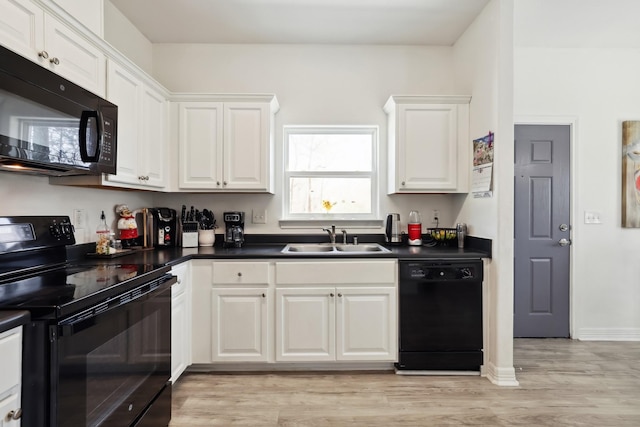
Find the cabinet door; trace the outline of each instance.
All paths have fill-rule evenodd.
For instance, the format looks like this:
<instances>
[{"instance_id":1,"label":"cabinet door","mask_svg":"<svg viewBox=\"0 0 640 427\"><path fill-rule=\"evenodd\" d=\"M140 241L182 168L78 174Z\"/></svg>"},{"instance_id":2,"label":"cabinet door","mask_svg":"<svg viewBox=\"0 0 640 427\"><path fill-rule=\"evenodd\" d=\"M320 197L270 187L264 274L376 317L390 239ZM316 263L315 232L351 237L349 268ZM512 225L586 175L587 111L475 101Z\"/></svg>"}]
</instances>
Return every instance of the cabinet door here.
<instances>
[{"instance_id":1,"label":"cabinet door","mask_svg":"<svg viewBox=\"0 0 640 427\"><path fill-rule=\"evenodd\" d=\"M167 102L164 96L150 87L145 85L142 92L142 107L141 134L139 149L138 151L140 162L140 167L139 172L144 185L161 188L166 186L166 177L165 169L166 161L166 135L165 128L167 120Z\"/></svg>"},{"instance_id":2,"label":"cabinet door","mask_svg":"<svg viewBox=\"0 0 640 427\"><path fill-rule=\"evenodd\" d=\"M192 333L191 336L191 363L211 363L212 309L211 302L212 270L213 262L210 260L190 260L191 304L190 308Z\"/></svg>"},{"instance_id":3,"label":"cabinet door","mask_svg":"<svg viewBox=\"0 0 640 427\"><path fill-rule=\"evenodd\" d=\"M267 288L252 288L248 289L228 288L212 288L212 362L227 361L268 361L268 312L269 300Z\"/></svg>"},{"instance_id":4,"label":"cabinet door","mask_svg":"<svg viewBox=\"0 0 640 427\"><path fill-rule=\"evenodd\" d=\"M231 190L269 190L270 158L270 118L268 104L262 103L236 102L238 103L224 103L224 167L223 188Z\"/></svg>"},{"instance_id":5,"label":"cabinet door","mask_svg":"<svg viewBox=\"0 0 640 427\"><path fill-rule=\"evenodd\" d=\"M175 296L172 288L171 334L171 380L174 384L187 367L187 344L185 331L187 330L187 315L186 304L187 298L184 292Z\"/></svg>"},{"instance_id":6,"label":"cabinet door","mask_svg":"<svg viewBox=\"0 0 640 427\"><path fill-rule=\"evenodd\" d=\"M458 163L457 108L455 104L402 104L397 106L397 133L395 190L399 192L451 190L456 190L457 184Z\"/></svg>"},{"instance_id":7,"label":"cabinet door","mask_svg":"<svg viewBox=\"0 0 640 427\"><path fill-rule=\"evenodd\" d=\"M4 0L0 2L0 44L33 61L37 61L39 58L37 53L44 49L44 36L43 32L44 14L41 8L29 1L19 0Z\"/></svg>"},{"instance_id":8,"label":"cabinet door","mask_svg":"<svg viewBox=\"0 0 640 427\"><path fill-rule=\"evenodd\" d=\"M189 269L189 263L182 263L172 268L171 273L177 277L177 282L172 287L172 320L171 329L172 333L171 346L171 381L175 382L191 362L191 328L190 309L191 287Z\"/></svg>"},{"instance_id":9,"label":"cabinet door","mask_svg":"<svg viewBox=\"0 0 640 427\"><path fill-rule=\"evenodd\" d=\"M223 189L222 162L223 148L222 144L223 132L223 104L216 102L184 102L179 105L179 187L186 189Z\"/></svg>"},{"instance_id":10,"label":"cabinet door","mask_svg":"<svg viewBox=\"0 0 640 427\"><path fill-rule=\"evenodd\" d=\"M20 407L20 391L18 390L13 394L9 395L3 399L0 399L0 427L18 427L22 424L20 419L15 420L11 418L8 414L13 411L15 413Z\"/></svg>"},{"instance_id":11,"label":"cabinet door","mask_svg":"<svg viewBox=\"0 0 640 427\"><path fill-rule=\"evenodd\" d=\"M49 54L49 65L52 70L88 90L100 96L105 97L106 63L106 58L102 51L55 18L45 14L44 25L45 48Z\"/></svg>"},{"instance_id":12,"label":"cabinet door","mask_svg":"<svg viewBox=\"0 0 640 427\"><path fill-rule=\"evenodd\" d=\"M108 82L107 99L118 106L118 118L117 141L118 145L117 160L117 175L109 175L109 181L131 184L139 184L138 166L139 162L138 149L139 145L140 113L141 98L143 86L139 78L115 62L110 61L108 68Z\"/></svg>"},{"instance_id":13,"label":"cabinet door","mask_svg":"<svg viewBox=\"0 0 640 427\"><path fill-rule=\"evenodd\" d=\"M397 357L397 339L396 288L391 287L383 288L337 288L336 321L337 360L360 360L395 361Z\"/></svg>"},{"instance_id":14,"label":"cabinet door","mask_svg":"<svg viewBox=\"0 0 640 427\"><path fill-rule=\"evenodd\" d=\"M331 288L285 288L276 290L276 361L335 361L335 290Z\"/></svg>"}]
</instances>

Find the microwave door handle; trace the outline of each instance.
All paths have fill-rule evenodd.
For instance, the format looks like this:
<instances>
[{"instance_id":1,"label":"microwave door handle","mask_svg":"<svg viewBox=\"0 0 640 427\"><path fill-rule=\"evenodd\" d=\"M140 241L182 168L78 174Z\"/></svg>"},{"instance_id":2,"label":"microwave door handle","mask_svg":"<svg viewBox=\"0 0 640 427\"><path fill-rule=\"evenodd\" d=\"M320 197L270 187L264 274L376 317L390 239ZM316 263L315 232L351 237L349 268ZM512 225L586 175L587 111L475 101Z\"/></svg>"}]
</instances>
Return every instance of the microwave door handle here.
<instances>
[{"instance_id":1,"label":"microwave door handle","mask_svg":"<svg viewBox=\"0 0 640 427\"><path fill-rule=\"evenodd\" d=\"M98 111L83 111L81 115L79 134L80 149L81 161L88 163L98 163L100 156L102 137L102 129L100 117ZM96 150L94 155L89 155L87 148L87 126L90 118L95 118L97 131L96 134Z\"/></svg>"}]
</instances>

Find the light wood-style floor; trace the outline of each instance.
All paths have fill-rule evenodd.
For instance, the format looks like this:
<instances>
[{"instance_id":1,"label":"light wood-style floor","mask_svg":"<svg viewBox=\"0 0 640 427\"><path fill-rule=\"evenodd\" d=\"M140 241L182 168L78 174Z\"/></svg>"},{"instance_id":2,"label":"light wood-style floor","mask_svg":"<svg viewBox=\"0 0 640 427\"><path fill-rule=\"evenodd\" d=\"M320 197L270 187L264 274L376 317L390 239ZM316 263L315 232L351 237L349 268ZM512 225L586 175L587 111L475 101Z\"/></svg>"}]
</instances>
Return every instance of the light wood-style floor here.
<instances>
[{"instance_id":1,"label":"light wood-style floor","mask_svg":"<svg viewBox=\"0 0 640 427\"><path fill-rule=\"evenodd\" d=\"M186 373L174 386L172 427L195 426L426 426L453 425L517 426L640 426L640 342L584 342L562 339L515 339L514 363L520 385L516 387L500 387L479 376L465 377L437 376L401 376L390 373L284 373L230 374Z\"/></svg>"}]
</instances>

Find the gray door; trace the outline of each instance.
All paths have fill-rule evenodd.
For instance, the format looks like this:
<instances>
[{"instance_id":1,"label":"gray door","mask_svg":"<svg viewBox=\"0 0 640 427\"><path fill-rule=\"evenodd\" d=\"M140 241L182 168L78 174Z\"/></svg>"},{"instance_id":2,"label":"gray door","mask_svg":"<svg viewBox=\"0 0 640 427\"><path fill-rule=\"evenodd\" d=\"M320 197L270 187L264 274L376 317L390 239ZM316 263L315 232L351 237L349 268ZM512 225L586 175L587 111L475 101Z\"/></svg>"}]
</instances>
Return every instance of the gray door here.
<instances>
[{"instance_id":1,"label":"gray door","mask_svg":"<svg viewBox=\"0 0 640 427\"><path fill-rule=\"evenodd\" d=\"M515 125L515 165L514 286L514 337L569 337L569 293L570 215L570 127L563 125Z\"/></svg>"}]
</instances>

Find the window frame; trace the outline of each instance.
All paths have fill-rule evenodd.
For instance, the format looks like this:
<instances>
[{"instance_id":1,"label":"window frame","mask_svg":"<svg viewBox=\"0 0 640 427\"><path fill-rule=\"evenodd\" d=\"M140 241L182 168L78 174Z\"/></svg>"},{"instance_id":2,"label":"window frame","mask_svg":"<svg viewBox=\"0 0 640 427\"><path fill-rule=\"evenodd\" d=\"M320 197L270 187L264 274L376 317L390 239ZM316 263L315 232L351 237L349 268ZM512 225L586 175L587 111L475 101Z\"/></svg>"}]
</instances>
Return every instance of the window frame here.
<instances>
[{"instance_id":1,"label":"window frame","mask_svg":"<svg viewBox=\"0 0 640 427\"><path fill-rule=\"evenodd\" d=\"M380 198L379 193L379 127L375 125L284 125L283 130L283 193L281 226L302 227L315 224L321 222L325 224L329 221L335 224L343 224L369 226L379 223ZM289 171L289 136L297 134L354 134L371 136L371 171ZM351 178L365 178L370 179L371 187L371 213L366 213L310 213L294 214L290 213L290 179L297 177Z\"/></svg>"}]
</instances>

